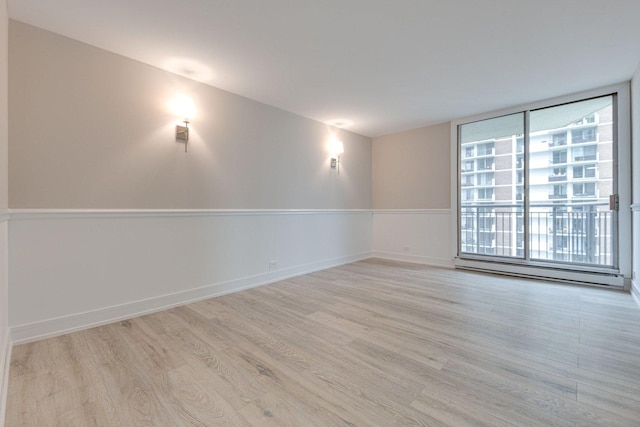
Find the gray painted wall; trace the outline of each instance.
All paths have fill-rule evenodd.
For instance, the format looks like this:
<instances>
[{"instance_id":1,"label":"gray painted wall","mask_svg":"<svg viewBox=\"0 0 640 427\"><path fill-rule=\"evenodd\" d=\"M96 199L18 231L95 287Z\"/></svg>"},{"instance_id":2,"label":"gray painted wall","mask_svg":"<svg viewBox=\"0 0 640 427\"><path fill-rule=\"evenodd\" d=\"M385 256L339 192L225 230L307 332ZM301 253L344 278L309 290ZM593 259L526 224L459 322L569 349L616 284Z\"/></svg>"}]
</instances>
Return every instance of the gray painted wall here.
<instances>
[{"instance_id":1,"label":"gray painted wall","mask_svg":"<svg viewBox=\"0 0 640 427\"><path fill-rule=\"evenodd\" d=\"M8 17L6 0L1 0L0 3L0 210L6 209L8 205L8 109L8 28L9 22Z\"/></svg>"},{"instance_id":2,"label":"gray painted wall","mask_svg":"<svg viewBox=\"0 0 640 427\"><path fill-rule=\"evenodd\" d=\"M283 209L298 208L321 209L371 209L371 139L329 127L324 124L219 90L109 52L15 21L10 21L9 44L10 84L9 204L10 208L76 208ZM180 117L169 109L169 102L184 94L192 97L196 110L192 118L189 152L184 154L184 145L175 142L174 127ZM343 141L345 150L339 176L330 166L330 141L334 134Z\"/></svg>"},{"instance_id":3,"label":"gray painted wall","mask_svg":"<svg viewBox=\"0 0 640 427\"><path fill-rule=\"evenodd\" d=\"M8 135L7 127L8 117L8 71L7 66L8 44L8 17L6 0L0 0L0 217L4 212L7 208L8 181L7 168L7 157ZM3 375L9 372L4 372L5 362L5 343L8 343L9 332L8 274L8 223L5 219L0 218L0 426L3 422L3 409L6 402L6 396L2 395L2 387Z\"/></svg>"},{"instance_id":4,"label":"gray painted wall","mask_svg":"<svg viewBox=\"0 0 640 427\"><path fill-rule=\"evenodd\" d=\"M448 122L373 139L373 209L450 209L450 124Z\"/></svg>"}]
</instances>

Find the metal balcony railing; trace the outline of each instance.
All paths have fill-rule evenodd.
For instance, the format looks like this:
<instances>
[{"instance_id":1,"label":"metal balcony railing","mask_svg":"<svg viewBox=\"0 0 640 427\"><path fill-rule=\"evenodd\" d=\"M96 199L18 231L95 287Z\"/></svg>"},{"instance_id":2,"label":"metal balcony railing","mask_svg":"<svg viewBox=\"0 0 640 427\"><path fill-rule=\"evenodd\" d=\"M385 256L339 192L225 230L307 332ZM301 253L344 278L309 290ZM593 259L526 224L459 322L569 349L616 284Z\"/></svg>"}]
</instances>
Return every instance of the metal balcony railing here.
<instances>
[{"instance_id":1,"label":"metal balcony railing","mask_svg":"<svg viewBox=\"0 0 640 427\"><path fill-rule=\"evenodd\" d=\"M593 161L597 160L597 155L595 154L589 154L591 155L575 156L574 155L573 160L574 162L589 161Z\"/></svg>"},{"instance_id":2,"label":"metal balcony railing","mask_svg":"<svg viewBox=\"0 0 640 427\"><path fill-rule=\"evenodd\" d=\"M597 140L595 132L591 133L582 135L573 135L572 140L572 144L579 144L591 142L597 142Z\"/></svg>"},{"instance_id":3,"label":"metal balcony railing","mask_svg":"<svg viewBox=\"0 0 640 427\"><path fill-rule=\"evenodd\" d=\"M566 138L565 140L553 141L548 144L550 148L551 147L555 147L566 146L567 144Z\"/></svg>"},{"instance_id":4,"label":"metal balcony railing","mask_svg":"<svg viewBox=\"0 0 640 427\"><path fill-rule=\"evenodd\" d=\"M554 175L549 175L548 181L550 182L567 181L567 175L565 174L556 174Z\"/></svg>"},{"instance_id":5,"label":"metal balcony railing","mask_svg":"<svg viewBox=\"0 0 640 427\"><path fill-rule=\"evenodd\" d=\"M587 264L602 266L613 266L612 238L614 223L614 218L606 203L582 203L572 206L572 212L558 211L558 205L550 204L532 204L529 213L529 253L531 259ZM514 257L523 257L523 237L524 221L523 206L519 204L509 204L490 203L486 204L463 204L460 219L461 245L462 253ZM486 242L494 242L490 249Z\"/></svg>"}]
</instances>

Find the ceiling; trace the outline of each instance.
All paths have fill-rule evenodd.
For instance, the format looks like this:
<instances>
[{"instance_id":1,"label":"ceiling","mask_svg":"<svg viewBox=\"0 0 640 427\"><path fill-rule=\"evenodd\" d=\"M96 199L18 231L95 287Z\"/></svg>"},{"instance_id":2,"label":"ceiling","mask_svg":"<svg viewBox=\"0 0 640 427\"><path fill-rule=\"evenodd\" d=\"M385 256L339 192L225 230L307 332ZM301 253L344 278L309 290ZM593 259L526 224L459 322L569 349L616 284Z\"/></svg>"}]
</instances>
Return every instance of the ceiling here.
<instances>
[{"instance_id":1,"label":"ceiling","mask_svg":"<svg viewBox=\"0 0 640 427\"><path fill-rule=\"evenodd\" d=\"M287 0L8 0L9 17L198 80L204 83L323 122L338 119L353 121L347 130L373 137L629 80L640 61L640 0L625 0Z\"/></svg>"}]
</instances>

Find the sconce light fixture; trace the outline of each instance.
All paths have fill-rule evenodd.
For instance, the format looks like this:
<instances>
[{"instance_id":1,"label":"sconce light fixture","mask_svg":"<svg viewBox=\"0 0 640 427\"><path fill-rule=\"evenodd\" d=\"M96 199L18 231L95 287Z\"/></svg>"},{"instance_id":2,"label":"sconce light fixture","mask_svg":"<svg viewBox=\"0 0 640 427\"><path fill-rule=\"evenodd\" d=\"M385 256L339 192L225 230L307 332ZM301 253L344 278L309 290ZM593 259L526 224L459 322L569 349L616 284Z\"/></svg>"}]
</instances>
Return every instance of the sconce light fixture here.
<instances>
[{"instance_id":1,"label":"sconce light fixture","mask_svg":"<svg viewBox=\"0 0 640 427\"><path fill-rule=\"evenodd\" d=\"M344 152L344 147L342 141L334 140L332 144L333 157L331 159L331 169L336 169L339 176L341 158Z\"/></svg>"},{"instance_id":2,"label":"sconce light fixture","mask_svg":"<svg viewBox=\"0 0 640 427\"><path fill-rule=\"evenodd\" d=\"M185 118L177 122L175 137L177 142L184 142L185 146L185 153L187 150L189 139L189 130L190 118L193 117L195 110L194 101L189 97L184 95L172 100L170 105L172 113L179 117Z\"/></svg>"},{"instance_id":3,"label":"sconce light fixture","mask_svg":"<svg viewBox=\"0 0 640 427\"><path fill-rule=\"evenodd\" d=\"M180 125L176 125L176 141L184 141L185 147L185 152L187 152L187 148L189 139L189 126L188 128L189 123L190 123L188 118L185 118L183 122L184 126Z\"/></svg>"}]
</instances>

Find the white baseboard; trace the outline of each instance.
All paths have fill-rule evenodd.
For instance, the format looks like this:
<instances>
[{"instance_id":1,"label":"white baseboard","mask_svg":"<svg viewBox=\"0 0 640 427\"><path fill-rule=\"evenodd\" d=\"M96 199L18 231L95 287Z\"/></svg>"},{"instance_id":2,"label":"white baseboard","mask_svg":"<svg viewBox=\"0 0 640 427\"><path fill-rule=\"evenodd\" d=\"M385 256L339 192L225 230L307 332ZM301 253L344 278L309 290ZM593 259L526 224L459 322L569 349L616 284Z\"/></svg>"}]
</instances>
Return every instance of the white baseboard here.
<instances>
[{"instance_id":1,"label":"white baseboard","mask_svg":"<svg viewBox=\"0 0 640 427\"><path fill-rule=\"evenodd\" d=\"M372 257L388 260L422 264L430 266L449 268L453 268L453 260L448 258L441 258L400 253L373 251L372 253Z\"/></svg>"},{"instance_id":2,"label":"white baseboard","mask_svg":"<svg viewBox=\"0 0 640 427\"><path fill-rule=\"evenodd\" d=\"M10 370L12 343L10 330L7 330L5 336L5 340L2 347L2 352L0 356L0 427L5 426L5 419L6 407L8 396L9 368Z\"/></svg>"},{"instance_id":3,"label":"white baseboard","mask_svg":"<svg viewBox=\"0 0 640 427\"><path fill-rule=\"evenodd\" d=\"M147 314L164 310L198 301L241 291L293 277L333 267L371 258L371 252L365 252L348 256L330 259L246 277L180 292L86 312L15 326L10 329L14 345L30 342L61 335Z\"/></svg>"},{"instance_id":4,"label":"white baseboard","mask_svg":"<svg viewBox=\"0 0 640 427\"><path fill-rule=\"evenodd\" d=\"M639 307L640 309L640 284L636 280L632 280L631 282L631 286L630 291L631 289L631 294L633 298Z\"/></svg>"}]
</instances>

